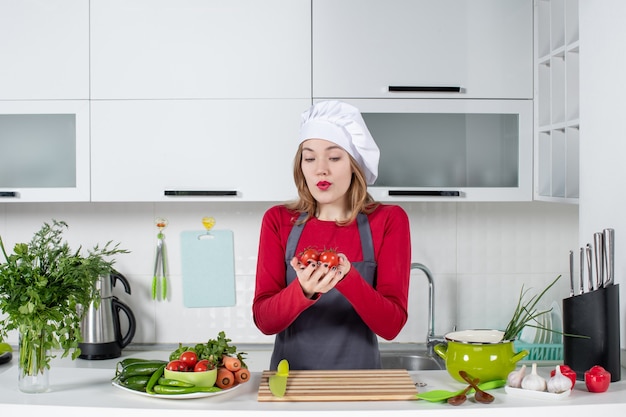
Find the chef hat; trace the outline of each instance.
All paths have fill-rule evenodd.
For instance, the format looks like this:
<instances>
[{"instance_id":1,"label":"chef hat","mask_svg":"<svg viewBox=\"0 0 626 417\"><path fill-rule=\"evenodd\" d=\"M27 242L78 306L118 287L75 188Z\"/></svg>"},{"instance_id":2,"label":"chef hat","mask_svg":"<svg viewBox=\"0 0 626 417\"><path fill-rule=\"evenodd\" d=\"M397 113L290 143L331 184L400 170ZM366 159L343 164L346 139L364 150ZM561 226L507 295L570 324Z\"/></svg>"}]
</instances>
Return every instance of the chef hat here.
<instances>
[{"instance_id":1,"label":"chef hat","mask_svg":"<svg viewBox=\"0 0 626 417\"><path fill-rule=\"evenodd\" d=\"M299 143L314 138L327 140L336 143L349 153L357 162L364 172L367 184L370 185L374 183L378 174L379 150L366 125L358 109L346 103L338 101L325 101L315 104L301 116L302 120L300 131Z\"/></svg>"}]
</instances>

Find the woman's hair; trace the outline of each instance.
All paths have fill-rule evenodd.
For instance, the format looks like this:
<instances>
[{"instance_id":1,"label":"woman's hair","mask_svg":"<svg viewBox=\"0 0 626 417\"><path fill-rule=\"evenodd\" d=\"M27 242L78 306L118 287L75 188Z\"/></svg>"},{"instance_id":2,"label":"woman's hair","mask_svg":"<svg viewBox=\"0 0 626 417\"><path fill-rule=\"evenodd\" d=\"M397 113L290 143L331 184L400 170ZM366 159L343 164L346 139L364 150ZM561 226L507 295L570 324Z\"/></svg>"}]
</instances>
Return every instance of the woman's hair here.
<instances>
[{"instance_id":1,"label":"woman's hair","mask_svg":"<svg viewBox=\"0 0 626 417\"><path fill-rule=\"evenodd\" d=\"M337 221L337 225L347 225L354 221L360 212L367 214L371 213L379 204L371 196L367 190L367 185L364 174L361 168L351 155L347 154L350 160L350 164L353 172L350 185L347 191L348 199L348 209L350 213L348 218L341 221ZM307 213L307 215L301 223L303 223L315 216L317 209L317 202L311 194L307 186L305 178L301 168L302 154L302 143L298 148L294 159L293 170L294 179L297 189L299 198L292 202L286 204L287 208L295 211Z\"/></svg>"}]
</instances>

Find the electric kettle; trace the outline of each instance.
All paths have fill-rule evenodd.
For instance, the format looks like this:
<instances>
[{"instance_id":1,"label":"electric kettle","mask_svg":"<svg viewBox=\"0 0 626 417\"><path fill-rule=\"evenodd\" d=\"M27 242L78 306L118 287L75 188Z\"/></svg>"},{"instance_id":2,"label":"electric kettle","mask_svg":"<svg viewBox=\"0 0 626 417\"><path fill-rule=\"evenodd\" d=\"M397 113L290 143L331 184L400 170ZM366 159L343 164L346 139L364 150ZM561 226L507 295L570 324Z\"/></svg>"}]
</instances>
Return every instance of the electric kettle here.
<instances>
[{"instance_id":1,"label":"electric kettle","mask_svg":"<svg viewBox=\"0 0 626 417\"><path fill-rule=\"evenodd\" d=\"M95 286L100 291L100 305L96 308L93 303L89 307L81 322L81 331L83 342L78 345L81 351L79 358L86 359L109 359L121 356L122 349L130 343L135 334L136 322L132 310L125 304L121 302L113 294L113 288L118 280L123 284L126 293L130 294L131 290L127 279L116 271L112 271L110 275L100 277ZM120 323L120 312L124 313L127 318L128 324L126 332L122 336L122 327Z\"/></svg>"}]
</instances>

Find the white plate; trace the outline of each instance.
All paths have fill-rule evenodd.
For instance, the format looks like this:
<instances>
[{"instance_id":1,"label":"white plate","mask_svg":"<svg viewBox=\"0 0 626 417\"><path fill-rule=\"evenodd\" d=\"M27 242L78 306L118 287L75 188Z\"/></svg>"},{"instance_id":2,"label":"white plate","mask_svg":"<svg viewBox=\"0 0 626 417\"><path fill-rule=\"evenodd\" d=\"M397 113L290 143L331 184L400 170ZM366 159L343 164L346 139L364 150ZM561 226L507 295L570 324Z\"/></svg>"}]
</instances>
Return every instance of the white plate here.
<instances>
[{"instance_id":1,"label":"white plate","mask_svg":"<svg viewBox=\"0 0 626 417\"><path fill-rule=\"evenodd\" d=\"M568 390L562 393L552 393L545 391L537 391L525 389L517 388L513 388L507 385L505 387L505 392L513 396L525 398L547 400L561 400L570 396L572 390Z\"/></svg>"},{"instance_id":2,"label":"white plate","mask_svg":"<svg viewBox=\"0 0 626 417\"><path fill-rule=\"evenodd\" d=\"M520 336L520 340L525 343L530 344L534 343L537 332L537 328L526 325L522 330Z\"/></svg>"},{"instance_id":3,"label":"white plate","mask_svg":"<svg viewBox=\"0 0 626 417\"><path fill-rule=\"evenodd\" d=\"M145 392L138 391L130 389L121 385L114 380L112 383L113 386L136 395L146 396L151 398L174 399L178 400L181 399L192 399L210 397L228 393L240 387L241 384L236 385L231 388L225 389L221 391L213 392L202 392L186 394L149 394Z\"/></svg>"},{"instance_id":4,"label":"white plate","mask_svg":"<svg viewBox=\"0 0 626 417\"><path fill-rule=\"evenodd\" d=\"M551 314L547 313L543 315L543 329L541 330L542 336L540 343L543 344L547 344L551 342L552 334L551 330L552 328L552 323Z\"/></svg>"}]
</instances>

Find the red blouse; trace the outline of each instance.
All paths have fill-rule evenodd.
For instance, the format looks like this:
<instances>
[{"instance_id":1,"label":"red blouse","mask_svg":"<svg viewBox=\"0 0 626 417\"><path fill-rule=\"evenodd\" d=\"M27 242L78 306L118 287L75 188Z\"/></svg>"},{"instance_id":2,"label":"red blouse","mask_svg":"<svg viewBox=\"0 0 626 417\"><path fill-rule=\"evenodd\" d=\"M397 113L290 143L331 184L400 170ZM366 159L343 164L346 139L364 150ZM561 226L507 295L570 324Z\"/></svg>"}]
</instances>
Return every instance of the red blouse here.
<instances>
[{"instance_id":1,"label":"red blouse","mask_svg":"<svg viewBox=\"0 0 626 417\"><path fill-rule=\"evenodd\" d=\"M411 243L408 216L400 206L380 204L368 217L377 265L377 275L375 289L364 281L355 267L336 285L336 289L349 301L367 326L380 337L390 340L396 337L406 322L411 256ZM317 301L306 298L297 280L286 286L285 257L286 243L298 213L279 205L271 208L265 213L262 222L257 263L256 284L253 306L253 316L256 326L265 334L276 334L286 329L300 314ZM363 260L358 228L356 222L346 226L339 226L331 221L321 221L315 218L307 221L296 249L296 255L305 248L313 246L319 249L332 248L345 254L351 263Z\"/></svg>"}]
</instances>

